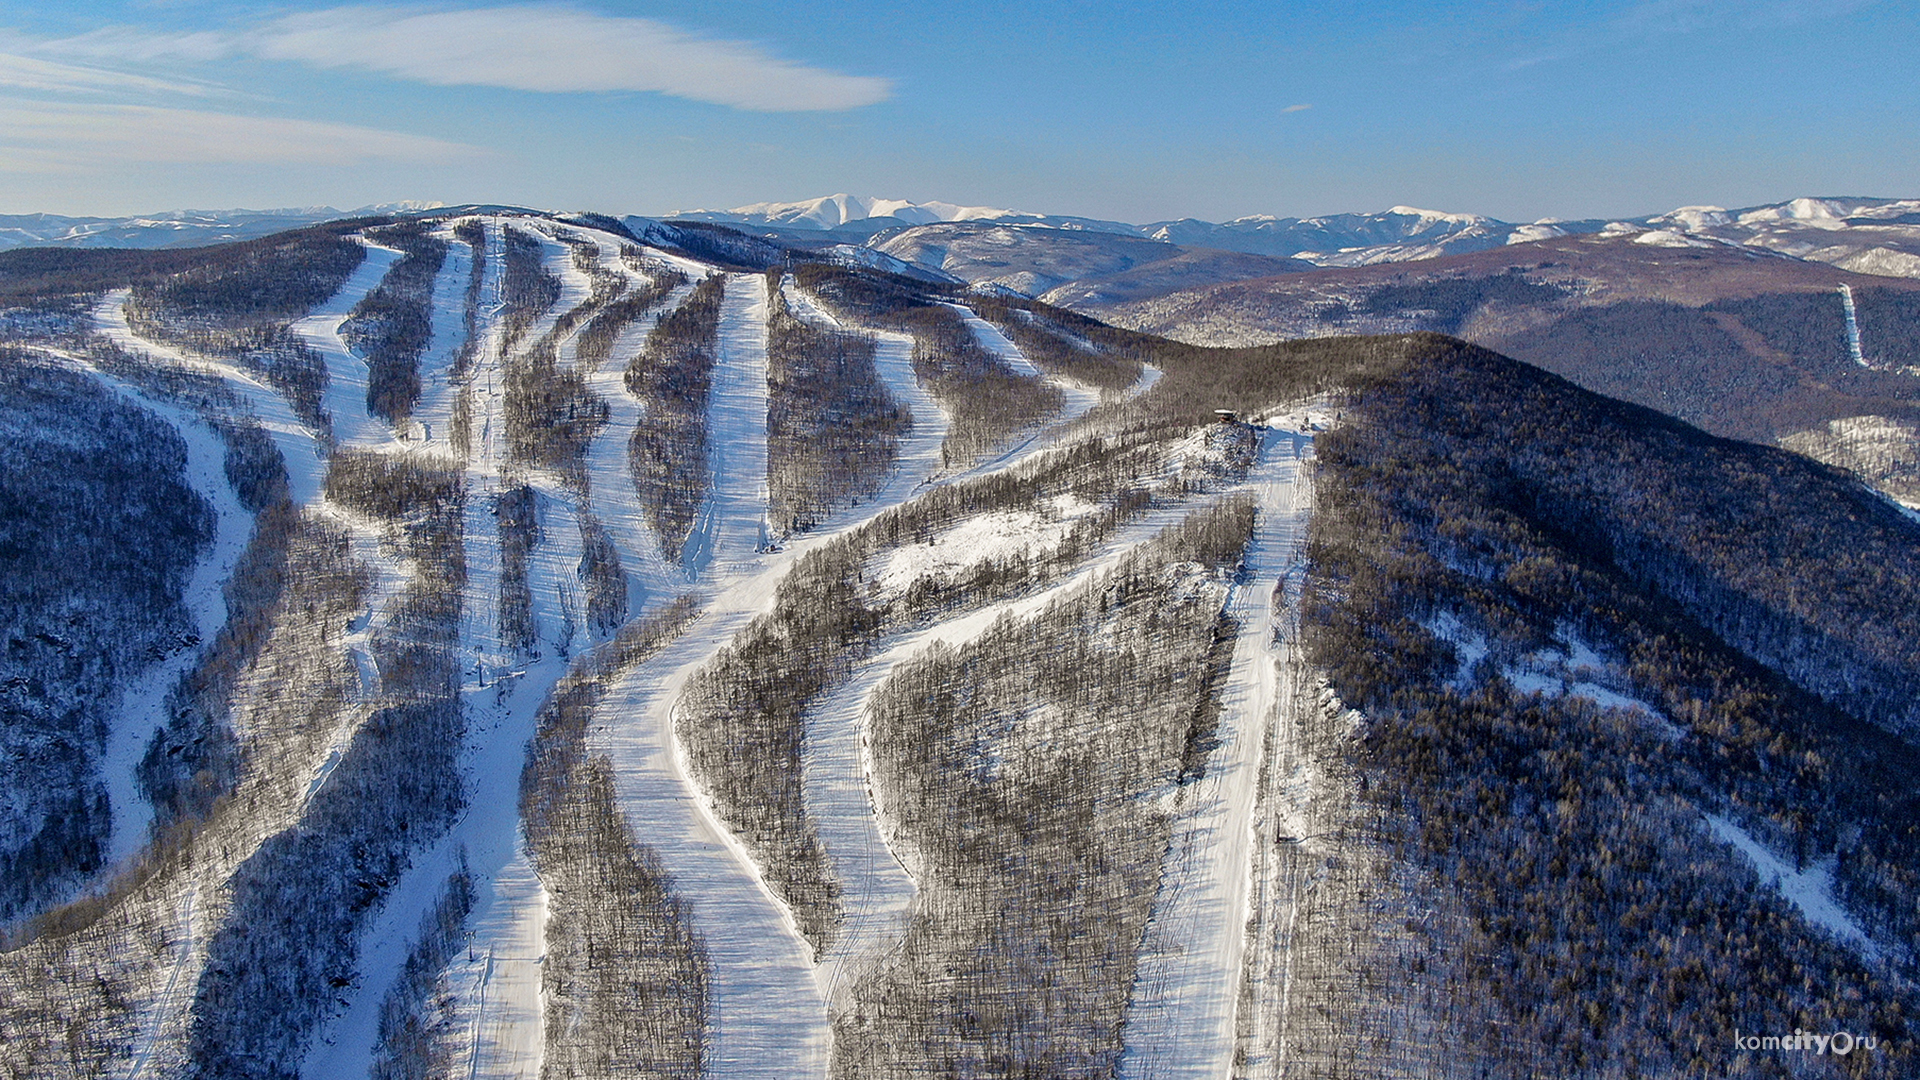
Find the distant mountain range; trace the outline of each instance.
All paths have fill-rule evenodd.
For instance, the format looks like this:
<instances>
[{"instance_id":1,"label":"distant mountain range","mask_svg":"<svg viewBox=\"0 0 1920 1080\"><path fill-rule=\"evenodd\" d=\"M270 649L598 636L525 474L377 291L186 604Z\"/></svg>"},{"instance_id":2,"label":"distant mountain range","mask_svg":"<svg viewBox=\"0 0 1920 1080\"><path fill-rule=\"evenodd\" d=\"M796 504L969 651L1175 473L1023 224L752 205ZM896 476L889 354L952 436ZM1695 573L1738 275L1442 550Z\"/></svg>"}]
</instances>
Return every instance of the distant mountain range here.
<instances>
[{"instance_id":1,"label":"distant mountain range","mask_svg":"<svg viewBox=\"0 0 1920 1080\"><path fill-rule=\"evenodd\" d=\"M904 270L859 248L970 283L990 283L1038 297L1063 285L1099 279L1099 295L1049 297L1059 302L1118 303L1155 291L1320 267L1350 267L1428 259L1571 235L1632 235L1641 243L1670 246L1721 243L1772 251L1880 276L1920 277L1920 199L1809 197L1739 209L1696 205L1636 218L1512 223L1481 215L1396 206L1377 213L1347 213L1305 218L1253 215L1219 223L1187 218L1142 224L936 201L919 202L839 194L809 200L684 211L633 220L695 222L732 228L783 244L820 250L842 245L841 260ZM47 214L0 215L0 249L31 246L170 248L229 242L347 216L420 212L439 204L396 202L343 211L330 207L211 211L187 210L128 217L69 217ZM1149 274L1153 285L1105 278L1177 259ZM1220 258L1215 252L1295 261L1291 264Z\"/></svg>"},{"instance_id":2,"label":"distant mountain range","mask_svg":"<svg viewBox=\"0 0 1920 1080\"><path fill-rule=\"evenodd\" d=\"M1741 209L1695 206L1636 218L1514 223L1475 214L1440 212L1399 205L1377 213L1348 213L1306 218L1255 215L1218 223L1189 218L1140 224L936 202L917 203L837 194L819 199L677 213L669 218L729 225L786 239L815 239L826 232L842 243L850 239L896 254L902 232L943 223L1081 231L1142 238L1185 248L1203 248L1298 260L1318 266L1357 266L1424 259L1570 235L1601 233L1651 233L1643 242L1675 246L1693 242L1721 242L1768 249L1861 272L1897 276L1920 276L1920 200L1847 197L1803 198Z\"/></svg>"},{"instance_id":3,"label":"distant mountain range","mask_svg":"<svg viewBox=\"0 0 1920 1080\"><path fill-rule=\"evenodd\" d=\"M347 217L415 212L436 208L441 204L407 201L365 207L345 211L329 206L259 210L179 210L131 217L72 217L50 214L0 215L0 250L33 246L159 248L193 247L254 238L319 222Z\"/></svg>"}]
</instances>

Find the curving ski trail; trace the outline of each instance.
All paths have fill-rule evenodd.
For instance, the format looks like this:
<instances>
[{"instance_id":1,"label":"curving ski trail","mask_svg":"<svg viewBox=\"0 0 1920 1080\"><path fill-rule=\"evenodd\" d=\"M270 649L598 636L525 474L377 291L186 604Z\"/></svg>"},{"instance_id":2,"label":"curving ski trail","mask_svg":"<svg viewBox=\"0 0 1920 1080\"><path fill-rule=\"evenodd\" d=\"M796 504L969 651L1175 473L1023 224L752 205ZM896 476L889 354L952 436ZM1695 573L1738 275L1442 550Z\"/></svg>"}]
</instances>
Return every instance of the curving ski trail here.
<instances>
[{"instance_id":1,"label":"curving ski trail","mask_svg":"<svg viewBox=\"0 0 1920 1080\"><path fill-rule=\"evenodd\" d=\"M321 406L328 415L336 442L360 446L375 446L394 441L393 429L370 414L367 405L369 369L365 360L353 352L339 332L353 309L377 287L404 253L360 239L366 257L333 297L290 325L290 329L325 361L329 380Z\"/></svg>"}]
</instances>

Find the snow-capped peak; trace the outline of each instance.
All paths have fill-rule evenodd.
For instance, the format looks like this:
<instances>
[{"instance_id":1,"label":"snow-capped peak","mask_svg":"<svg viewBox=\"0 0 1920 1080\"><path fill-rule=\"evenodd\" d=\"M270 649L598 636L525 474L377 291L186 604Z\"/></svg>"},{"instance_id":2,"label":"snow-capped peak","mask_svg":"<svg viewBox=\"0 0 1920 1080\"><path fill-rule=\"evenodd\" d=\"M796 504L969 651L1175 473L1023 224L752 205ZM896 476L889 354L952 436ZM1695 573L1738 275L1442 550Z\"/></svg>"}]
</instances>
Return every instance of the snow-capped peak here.
<instances>
[{"instance_id":1,"label":"snow-capped peak","mask_svg":"<svg viewBox=\"0 0 1920 1080\"><path fill-rule=\"evenodd\" d=\"M1681 207L1667 213L1650 218L1649 222L1673 225L1688 231L1696 231L1704 228L1728 225L1733 220L1725 208L1711 205Z\"/></svg>"},{"instance_id":2,"label":"snow-capped peak","mask_svg":"<svg viewBox=\"0 0 1920 1080\"><path fill-rule=\"evenodd\" d=\"M920 202L837 193L824 197L793 202L762 202L720 211L697 211L679 212L671 216L701 216L725 218L749 222L826 230L865 219L891 217L917 224L951 221L982 220L1035 216L1001 208L961 205L939 201Z\"/></svg>"},{"instance_id":3,"label":"snow-capped peak","mask_svg":"<svg viewBox=\"0 0 1920 1080\"><path fill-rule=\"evenodd\" d=\"M1388 208L1386 214L1417 217L1425 221L1442 221L1455 224L1468 225L1486 224L1492 220L1480 215L1434 211L1402 205L1398 205Z\"/></svg>"}]
</instances>

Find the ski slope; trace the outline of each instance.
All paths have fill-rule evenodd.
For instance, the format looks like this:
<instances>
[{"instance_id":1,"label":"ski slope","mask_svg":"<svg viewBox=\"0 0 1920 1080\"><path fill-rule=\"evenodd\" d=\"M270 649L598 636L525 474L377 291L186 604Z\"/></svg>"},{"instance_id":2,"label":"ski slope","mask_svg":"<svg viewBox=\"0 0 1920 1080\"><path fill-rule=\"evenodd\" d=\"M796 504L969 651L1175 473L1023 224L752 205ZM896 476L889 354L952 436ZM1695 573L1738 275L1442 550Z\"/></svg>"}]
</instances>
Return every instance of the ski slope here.
<instances>
[{"instance_id":1,"label":"ski slope","mask_svg":"<svg viewBox=\"0 0 1920 1080\"><path fill-rule=\"evenodd\" d=\"M935 486L1020 468L1063 444L1101 395L1040 373L995 326L958 307L972 334L1013 370L1046 379L1066 396L1063 412L964 472L939 474L949 418L914 375L911 336L874 334L876 374L914 419L880 488L812 530L774 544L768 524L766 277L728 274L709 398L708 492L680 561L667 562L631 478L626 446L645 409L624 387L624 367L661 315L686 300L691 283L622 331L608 363L580 374L609 407L608 421L588 447L585 491L508 458L505 430L504 229L534 231L523 219L492 216L468 367L456 377L451 362L463 346L473 249L455 240L434 284L416 423L397 433L366 411L366 364L340 339L340 325L401 256L377 245L334 297L292 327L327 362L330 439L305 427L278 393L236 366L141 341L126 325L124 291L102 303L96 317L108 339L170 365L217 375L269 431L287 459L295 500L347 532L355 556L377 569L367 609L348 629L344 644L361 671L361 698L314 767L308 795L324 786L380 689L371 649L386 607L419 569L394 558L376 523L325 502L323 454L331 443L391 453L429 453L464 468L466 578L458 640L467 735L458 759L468 807L446 833L413 851L411 865L368 915L359 935L357 978L309 1043L302 1076L360 1080L376 1060L381 1007L449 875L464 866L475 884L467 944L444 974L444 1010L465 1076L537 1078L542 1068L546 1019L542 988L548 898L526 855L517 787L542 700L596 636L586 624L583 531L593 523L607 530L626 577L629 619L691 593L701 612L683 634L615 681L599 708L589 742L612 760L617 806L668 874L710 959L707 1074L741 1078L827 1075L835 1015L849 1007L853 980L899 937L914 898L913 851L900 849L883 798L873 790L866 707L893 670L936 642L964 645L1005 617L1022 619L1110 572L1131 550L1193 511L1200 498L1153 507L1044 588L891 638L809 710L802 790L839 884L845 917L825 955L815 956L740 839L722 824L675 737L675 705L688 682L759 615L772 609L780 582L812 549ZM1245 620L1233 663L1235 697L1206 780L1188 787L1126 1035L1125 1076L1221 1076L1232 1058L1249 876L1252 794L1264 719L1273 709L1270 595L1250 586L1233 594ZM1250 486L1262 497L1255 576L1285 572L1306 517L1302 463L1311 436L1266 431ZM495 501L524 484L533 491L539 529L528 567L536 643L523 651L501 640L503 552ZM575 263L575 247L542 233L543 264L562 284L560 298L510 348L526 351L590 294L596 273L617 273L639 288L646 276L622 258L623 240L566 225L559 234L595 245L595 274ZM838 321L789 280L783 297L798 317L826 327ZM580 323L554 346L560 367L576 366ZM468 445L454 445L451 423L463 395L471 414ZM218 478L217 440L199 446L193 468ZM714 268L648 251L696 280ZM1160 373L1148 367L1127 396L1148 392ZM209 579L225 580L231 560L207 559ZM245 540L243 518L222 526Z\"/></svg>"},{"instance_id":2,"label":"ski slope","mask_svg":"<svg viewBox=\"0 0 1920 1080\"><path fill-rule=\"evenodd\" d=\"M166 699L181 675L203 658L227 618L223 588L246 547L254 517L242 506L224 471L225 443L205 418L176 404L151 397L133 385L93 366L83 356L57 354L106 388L174 429L186 447L185 480L215 513L213 544L197 563L181 595L201 644L179 650L139 671L124 688L97 768L108 790L112 827L106 846L106 865L119 867L145 843L154 808L138 790L136 770L154 735L167 722Z\"/></svg>"},{"instance_id":3,"label":"ski slope","mask_svg":"<svg viewBox=\"0 0 1920 1080\"><path fill-rule=\"evenodd\" d=\"M1285 606L1274 586L1302 572L1312 489L1305 473L1313 436L1303 431L1269 427L1261 431L1258 455L1246 485L1257 498L1255 533L1244 554L1246 583L1236 585L1228 606L1239 625L1219 721L1219 744L1209 756L1201 778L1177 789L1175 824L1130 1003L1120 1075L1125 1080L1230 1077L1233 1072L1254 844L1253 816L1262 757L1279 697L1280 652L1291 647L1274 634ZM1289 582L1287 596L1298 596L1297 582Z\"/></svg>"},{"instance_id":4,"label":"ski slope","mask_svg":"<svg viewBox=\"0 0 1920 1080\"><path fill-rule=\"evenodd\" d=\"M290 324L290 329L325 361L329 381L321 403L330 420L333 438L340 443L366 447L389 443L395 438L390 426L369 414L367 403L369 371L366 361L352 351L339 332L355 306L374 290L404 253L361 240L366 257L335 295L306 316Z\"/></svg>"}]
</instances>

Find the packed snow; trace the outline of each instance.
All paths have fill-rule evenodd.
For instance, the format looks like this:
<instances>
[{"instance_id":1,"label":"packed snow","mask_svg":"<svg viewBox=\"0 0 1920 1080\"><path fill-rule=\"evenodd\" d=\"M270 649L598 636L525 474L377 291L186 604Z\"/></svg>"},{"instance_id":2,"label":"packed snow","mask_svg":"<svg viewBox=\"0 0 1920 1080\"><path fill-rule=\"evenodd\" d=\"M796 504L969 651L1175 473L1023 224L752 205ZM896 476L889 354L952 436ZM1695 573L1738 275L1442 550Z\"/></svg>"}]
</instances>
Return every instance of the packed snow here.
<instances>
[{"instance_id":1,"label":"packed snow","mask_svg":"<svg viewBox=\"0 0 1920 1080\"><path fill-rule=\"evenodd\" d=\"M1293 644L1280 630L1288 597L1297 597L1311 504L1311 425L1262 429L1258 456L1246 484L1258 499L1255 534L1245 553L1245 584L1236 585L1228 604L1239 625L1220 715L1219 744L1209 756L1202 778L1177 789L1175 827L1142 953L1124 1035L1123 1080L1232 1076L1243 1018L1239 1014L1253 879L1254 813L1262 760L1283 694L1281 667Z\"/></svg>"}]
</instances>

